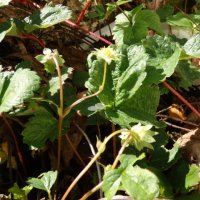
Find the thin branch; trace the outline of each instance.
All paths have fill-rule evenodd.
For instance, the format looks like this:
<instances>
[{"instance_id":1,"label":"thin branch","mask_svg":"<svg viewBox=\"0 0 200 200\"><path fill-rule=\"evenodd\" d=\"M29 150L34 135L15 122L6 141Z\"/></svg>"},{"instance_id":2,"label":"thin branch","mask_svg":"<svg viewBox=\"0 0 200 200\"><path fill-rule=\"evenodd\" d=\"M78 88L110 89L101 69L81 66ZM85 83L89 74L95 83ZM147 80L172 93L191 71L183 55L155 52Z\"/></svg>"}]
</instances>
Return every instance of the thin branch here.
<instances>
[{"instance_id":1,"label":"thin branch","mask_svg":"<svg viewBox=\"0 0 200 200\"><path fill-rule=\"evenodd\" d=\"M98 150L98 151L95 155L90 161L87 165L78 175L67 189L64 194L62 198L61 199L61 200L65 200L71 191L77 183L82 177L89 169L102 153L103 151L103 150L110 139L114 136L122 132L126 132L129 133L130 131L125 129L121 129L121 130L116 131L111 134L106 138L105 138L103 142Z\"/></svg>"},{"instance_id":2,"label":"thin branch","mask_svg":"<svg viewBox=\"0 0 200 200\"><path fill-rule=\"evenodd\" d=\"M86 11L91 3L91 0L87 0L87 1L79 16L77 21L76 22L77 25L79 25L82 20L84 16Z\"/></svg>"},{"instance_id":3,"label":"thin branch","mask_svg":"<svg viewBox=\"0 0 200 200\"><path fill-rule=\"evenodd\" d=\"M84 168L86 164L85 163L77 151L75 147L68 136L68 134L65 134L65 136L67 140L67 141L71 147L77 157L81 163Z\"/></svg>"},{"instance_id":4,"label":"thin branch","mask_svg":"<svg viewBox=\"0 0 200 200\"><path fill-rule=\"evenodd\" d=\"M128 144L131 137L130 133L126 140L123 144L121 148L118 153L118 154L113 163L111 168L113 169L116 168L117 164L119 161L120 157L125 149L127 145ZM103 184L103 181L97 185L86 193L84 195L80 200L85 200L95 192L101 188Z\"/></svg>"},{"instance_id":5,"label":"thin branch","mask_svg":"<svg viewBox=\"0 0 200 200\"><path fill-rule=\"evenodd\" d=\"M182 130L188 132L192 131L191 130L186 128L181 127L165 121L163 121L164 123L171 127Z\"/></svg>"},{"instance_id":6,"label":"thin branch","mask_svg":"<svg viewBox=\"0 0 200 200\"><path fill-rule=\"evenodd\" d=\"M58 125L58 147L57 154L58 152L57 157L58 155L57 160L57 170L59 170L60 166L61 153L61 149L62 135L62 131L63 115L63 92L62 77L58 61L57 60L53 54L52 58L56 66L57 73L59 78L60 98L60 103L58 111L59 118Z\"/></svg>"},{"instance_id":7,"label":"thin branch","mask_svg":"<svg viewBox=\"0 0 200 200\"><path fill-rule=\"evenodd\" d=\"M175 121L181 122L192 126L198 127L200 126L192 122L184 120L182 120L178 118L173 117L166 115L160 114L156 114L157 117L159 117L171 119Z\"/></svg>"},{"instance_id":8,"label":"thin branch","mask_svg":"<svg viewBox=\"0 0 200 200\"><path fill-rule=\"evenodd\" d=\"M79 125L75 123L74 123L75 125L83 135L85 138L90 148L93 155L94 157L96 153L94 148L89 138L85 132L84 133L83 129L81 129ZM95 162L97 170L98 177L99 181L99 184L102 180L101 176L102 178L102 176L100 168L100 166L97 160ZM103 196L103 194L101 190L100 191L100 198L104 197Z\"/></svg>"},{"instance_id":9,"label":"thin branch","mask_svg":"<svg viewBox=\"0 0 200 200\"><path fill-rule=\"evenodd\" d=\"M65 22L73 27L82 31L96 38L109 45L113 44L112 43L104 38L100 36L95 33L88 30L84 28L69 20L65 20Z\"/></svg>"},{"instance_id":10,"label":"thin branch","mask_svg":"<svg viewBox=\"0 0 200 200\"><path fill-rule=\"evenodd\" d=\"M119 11L123 13L123 15L127 18L131 25L132 23L132 21L131 20L122 8L113 0L111 0L119 10Z\"/></svg>"}]
</instances>

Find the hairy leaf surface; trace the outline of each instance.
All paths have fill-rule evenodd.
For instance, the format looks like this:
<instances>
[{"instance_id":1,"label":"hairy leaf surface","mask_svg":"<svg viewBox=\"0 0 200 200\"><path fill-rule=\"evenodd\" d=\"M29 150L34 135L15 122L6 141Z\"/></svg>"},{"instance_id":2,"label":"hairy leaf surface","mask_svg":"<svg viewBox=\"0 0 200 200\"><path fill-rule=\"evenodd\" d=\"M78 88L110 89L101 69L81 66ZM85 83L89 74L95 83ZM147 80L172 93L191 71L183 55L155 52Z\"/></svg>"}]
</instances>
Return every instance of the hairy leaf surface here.
<instances>
[{"instance_id":1,"label":"hairy leaf surface","mask_svg":"<svg viewBox=\"0 0 200 200\"><path fill-rule=\"evenodd\" d=\"M39 76L33 71L31 71L28 69L18 69L14 74L10 80L10 82L4 94L0 103L0 112L6 112L10 111L13 107L25 102L23 101L33 96L33 92L37 90L39 88L40 80Z\"/></svg>"},{"instance_id":2,"label":"hairy leaf surface","mask_svg":"<svg viewBox=\"0 0 200 200\"><path fill-rule=\"evenodd\" d=\"M186 52L188 55L196 57L200 57L200 33L197 33L188 40L183 47Z\"/></svg>"},{"instance_id":3,"label":"hairy leaf surface","mask_svg":"<svg viewBox=\"0 0 200 200\"><path fill-rule=\"evenodd\" d=\"M35 11L33 14L26 18L25 17L25 22L27 23L25 27L25 30L29 32L32 31L37 28L46 28L54 25L64 21L70 18L71 16L71 11L66 6L58 5L52 6L54 5L48 5L46 6L40 10Z\"/></svg>"},{"instance_id":4,"label":"hairy leaf surface","mask_svg":"<svg viewBox=\"0 0 200 200\"><path fill-rule=\"evenodd\" d=\"M26 124L25 128L23 132L23 139L24 143L28 144L29 146L33 146L37 148L41 148L45 146L45 144L48 139L52 141L57 138L57 131L58 123L57 119L55 119L53 115L45 109L44 108L40 108L35 112L34 116L29 119L29 120Z\"/></svg>"}]
</instances>

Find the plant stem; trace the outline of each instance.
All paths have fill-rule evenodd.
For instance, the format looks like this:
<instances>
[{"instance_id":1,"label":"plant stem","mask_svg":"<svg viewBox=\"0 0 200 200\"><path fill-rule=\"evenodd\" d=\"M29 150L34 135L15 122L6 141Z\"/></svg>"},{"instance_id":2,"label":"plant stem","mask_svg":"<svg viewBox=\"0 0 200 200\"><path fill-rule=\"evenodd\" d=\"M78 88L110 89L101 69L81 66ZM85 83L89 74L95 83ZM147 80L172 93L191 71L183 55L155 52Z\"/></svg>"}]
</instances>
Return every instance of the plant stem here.
<instances>
[{"instance_id":1,"label":"plant stem","mask_svg":"<svg viewBox=\"0 0 200 200\"><path fill-rule=\"evenodd\" d=\"M84 28L69 20L65 20L66 23L74 27L75 28L76 28L94 37L100 40L109 45L113 44L112 43L104 38L100 36L95 33L88 30Z\"/></svg>"},{"instance_id":2,"label":"plant stem","mask_svg":"<svg viewBox=\"0 0 200 200\"><path fill-rule=\"evenodd\" d=\"M175 95L184 103L199 117L200 119L200 114L187 100L173 88L165 81L164 83L163 81L163 85L164 85Z\"/></svg>"},{"instance_id":3,"label":"plant stem","mask_svg":"<svg viewBox=\"0 0 200 200\"><path fill-rule=\"evenodd\" d=\"M63 196L61 199L61 200L65 200L69 194L70 192L80 179L89 169L92 165L98 158L103 152L102 148L103 149L104 149L109 140L116 135L122 132L130 132L130 131L125 129L121 129L121 130L116 131L111 134L106 138L104 140L99 148L98 152L95 155L87 165L79 174L74 180L69 187L68 187Z\"/></svg>"},{"instance_id":4,"label":"plant stem","mask_svg":"<svg viewBox=\"0 0 200 200\"><path fill-rule=\"evenodd\" d=\"M121 148L118 153L118 154L113 163L111 168L114 169L116 167L121 155L122 155L122 154L126 147L129 142L130 138L131 140L131 136L130 133L126 140L123 144ZM95 192L101 188L103 184L103 181L97 185L86 193L84 195L80 200L85 200Z\"/></svg>"},{"instance_id":5,"label":"plant stem","mask_svg":"<svg viewBox=\"0 0 200 200\"><path fill-rule=\"evenodd\" d=\"M87 0L86 5L85 3L84 7L81 12L79 16L77 21L76 22L77 25L79 25L79 24L83 18L85 14L86 11L91 3L91 0Z\"/></svg>"},{"instance_id":6,"label":"plant stem","mask_svg":"<svg viewBox=\"0 0 200 200\"><path fill-rule=\"evenodd\" d=\"M104 65L104 69L103 80L101 86L99 88L100 91L103 91L105 85L106 79L107 67L107 63L105 60Z\"/></svg>"},{"instance_id":7,"label":"plant stem","mask_svg":"<svg viewBox=\"0 0 200 200\"><path fill-rule=\"evenodd\" d=\"M52 196L51 195L50 191L46 193L48 193L48 196L49 200L53 200Z\"/></svg>"},{"instance_id":8,"label":"plant stem","mask_svg":"<svg viewBox=\"0 0 200 200\"><path fill-rule=\"evenodd\" d=\"M94 157L96 153L94 148L89 138L85 132L83 131L79 125L75 123L75 125L83 135L85 138L90 148L93 155ZM98 177L99 181L98 179L99 183L103 180L102 179L101 176L102 178L99 162L98 164L98 160L95 161L97 171ZM100 192L100 198L104 197L103 196L103 194L101 190Z\"/></svg>"},{"instance_id":9,"label":"plant stem","mask_svg":"<svg viewBox=\"0 0 200 200\"><path fill-rule=\"evenodd\" d=\"M104 71L102 84L99 86L99 90L95 93L87 96L85 96L80 99L79 99L66 108L64 109L63 114L63 118L67 116L70 113L71 109L80 103L88 99L98 95L99 93L103 91L105 84L106 80L107 68L107 63L105 60L104 65Z\"/></svg>"},{"instance_id":10,"label":"plant stem","mask_svg":"<svg viewBox=\"0 0 200 200\"><path fill-rule=\"evenodd\" d=\"M52 58L55 63L57 72L59 78L60 94L60 103L58 111L59 118L58 127L58 148L57 157L58 155L57 160L57 169L59 172L60 165L61 153L62 131L63 115L63 92L62 77L60 69L59 64L55 56L52 57Z\"/></svg>"}]
</instances>

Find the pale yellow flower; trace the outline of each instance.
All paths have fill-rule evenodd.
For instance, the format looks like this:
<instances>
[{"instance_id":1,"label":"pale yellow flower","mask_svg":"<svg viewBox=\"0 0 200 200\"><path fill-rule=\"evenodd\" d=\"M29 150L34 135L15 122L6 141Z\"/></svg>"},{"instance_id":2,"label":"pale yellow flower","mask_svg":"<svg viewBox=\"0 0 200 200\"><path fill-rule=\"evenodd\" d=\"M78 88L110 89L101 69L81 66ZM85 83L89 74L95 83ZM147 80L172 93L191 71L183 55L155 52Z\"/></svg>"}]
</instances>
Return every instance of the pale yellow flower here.
<instances>
[{"instance_id":1,"label":"pale yellow flower","mask_svg":"<svg viewBox=\"0 0 200 200\"><path fill-rule=\"evenodd\" d=\"M95 53L97 57L97 58L101 58L105 60L108 64L110 64L112 60L119 60L119 58L120 54L115 51L112 47L108 46L109 47L105 47L98 49L96 49Z\"/></svg>"}]
</instances>

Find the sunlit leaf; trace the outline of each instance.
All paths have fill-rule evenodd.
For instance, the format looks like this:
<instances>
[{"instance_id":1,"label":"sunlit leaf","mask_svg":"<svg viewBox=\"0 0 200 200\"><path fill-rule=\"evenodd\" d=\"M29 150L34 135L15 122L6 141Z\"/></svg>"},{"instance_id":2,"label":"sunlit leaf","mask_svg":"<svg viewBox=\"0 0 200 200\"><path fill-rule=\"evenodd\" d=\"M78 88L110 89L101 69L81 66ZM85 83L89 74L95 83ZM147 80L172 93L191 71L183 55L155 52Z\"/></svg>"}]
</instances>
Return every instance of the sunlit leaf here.
<instances>
[{"instance_id":1,"label":"sunlit leaf","mask_svg":"<svg viewBox=\"0 0 200 200\"><path fill-rule=\"evenodd\" d=\"M28 70L30 69L18 69L10 79L9 85L8 85L6 90L1 100L0 101L0 112L7 112L14 108L13 107L25 102L23 101L33 96L34 91L35 91L39 88L40 80L39 76L33 71Z\"/></svg>"},{"instance_id":2,"label":"sunlit leaf","mask_svg":"<svg viewBox=\"0 0 200 200\"><path fill-rule=\"evenodd\" d=\"M132 197L138 200L152 200L159 195L159 181L157 177L150 171L146 169L143 169L137 166L129 166L122 174L122 185L127 193Z\"/></svg>"},{"instance_id":3,"label":"sunlit leaf","mask_svg":"<svg viewBox=\"0 0 200 200\"><path fill-rule=\"evenodd\" d=\"M42 190L47 191L45 192L49 193L51 189L57 178L57 173L58 175L57 171L49 171L45 173L43 173L38 177L40 178L31 178L27 181L32 187Z\"/></svg>"},{"instance_id":4,"label":"sunlit leaf","mask_svg":"<svg viewBox=\"0 0 200 200\"><path fill-rule=\"evenodd\" d=\"M102 188L106 197L108 200L112 200L112 197L115 195L119 188L121 180L121 174L123 170L120 168L118 169L114 169L110 170L107 172L105 172L103 179L103 184Z\"/></svg>"},{"instance_id":5,"label":"sunlit leaf","mask_svg":"<svg viewBox=\"0 0 200 200\"><path fill-rule=\"evenodd\" d=\"M184 48L184 49L188 55L196 57L200 57L200 33L198 33L196 34L189 39L185 44L183 48Z\"/></svg>"},{"instance_id":6,"label":"sunlit leaf","mask_svg":"<svg viewBox=\"0 0 200 200\"><path fill-rule=\"evenodd\" d=\"M199 176L200 171L199 167L197 165L193 164L192 164L189 169L189 171L187 175L186 176L185 183L185 187L188 188L189 188L198 184L200 180L200 174Z\"/></svg>"},{"instance_id":7,"label":"sunlit leaf","mask_svg":"<svg viewBox=\"0 0 200 200\"><path fill-rule=\"evenodd\" d=\"M32 31L37 28L46 28L54 25L64 21L70 18L71 16L71 12L68 8L68 7L60 5L47 5L41 9L36 11L31 15L29 17L25 18L25 22L27 23L25 27L25 30L29 32Z\"/></svg>"},{"instance_id":8,"label":"sunlit leaf","mask_svg":"<svg viewBox=\"0 0 200 200\"><path fill-rule=\"evenodd\" d=\"M14 187L13 185L8 191L13 195L14 199L15 200L26 200L29 198L27 197L30 192L31 191L33 187L31 186L26 186L22 188L19 187L17 183L14 183Z\"/></svg>"},{"instance_id":9,"label":"sunlit leaf","mask_svg":"<svg viewBox=\"0 0 200 200\"><path fill-rule=\"evenodd\" d=\"M48 86L48 93L49 91L52 97L59 89L60 87L59 81L59 77L56 75L57 76L53 76L49 81ZM64 81L69 78L69 76L72 72L73 69L71 68L64 68L61 70L62 76L62 84L64 84Z\"/></svg>"}]
</instances>

